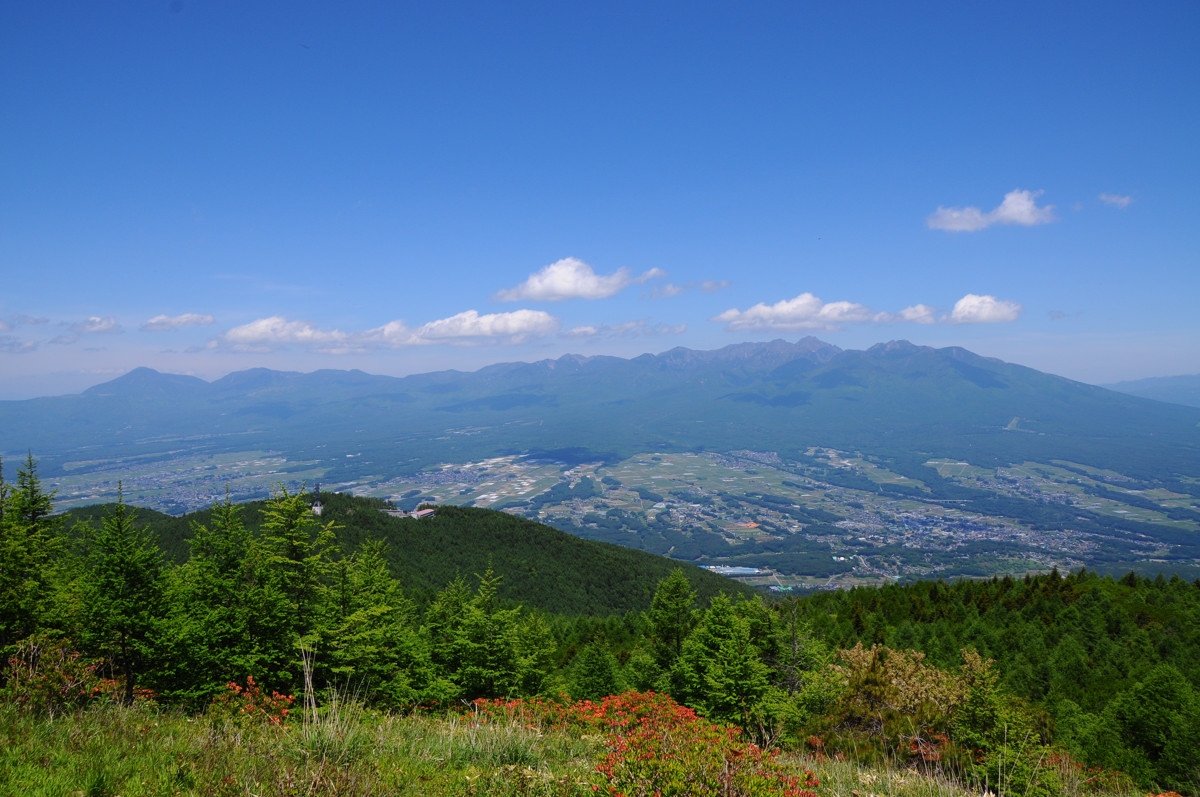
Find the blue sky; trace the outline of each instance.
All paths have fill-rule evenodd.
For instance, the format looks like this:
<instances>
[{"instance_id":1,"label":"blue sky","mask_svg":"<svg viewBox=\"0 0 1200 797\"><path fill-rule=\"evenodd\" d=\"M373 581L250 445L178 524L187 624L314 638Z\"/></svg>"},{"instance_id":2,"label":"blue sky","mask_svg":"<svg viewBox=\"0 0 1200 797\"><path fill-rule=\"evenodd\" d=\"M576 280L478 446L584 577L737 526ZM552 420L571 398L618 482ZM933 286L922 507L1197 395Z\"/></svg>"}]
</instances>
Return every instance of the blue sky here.
<instances>
[{"instance_id":1,"label":"blue sky","mask_svg":"<svg viewBox=\"0 0 1200 797\"><path fill-rule=\"evenodd\" d=\"M1200 371L1200 156L1200 3L256 3L183 1L145 3L8 3L0 18L0 399L73 392L141 365L211 378L245 368L352 368L396 375L574 353L618 355L813 335L850 349L900 337L933 346L955 345L1092 383Z\"/></svg>"}]
</instances>

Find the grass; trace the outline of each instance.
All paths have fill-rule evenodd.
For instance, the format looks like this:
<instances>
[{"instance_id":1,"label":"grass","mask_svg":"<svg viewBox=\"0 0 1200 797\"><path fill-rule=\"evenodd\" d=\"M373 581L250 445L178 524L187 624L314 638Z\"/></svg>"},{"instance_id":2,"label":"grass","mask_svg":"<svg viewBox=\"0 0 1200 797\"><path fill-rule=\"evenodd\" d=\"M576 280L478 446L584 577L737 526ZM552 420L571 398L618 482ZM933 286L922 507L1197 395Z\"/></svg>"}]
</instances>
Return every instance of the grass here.
<instances>
[{"instance_id":1,"label":"grass","mask_svg":"<svg viewBox=\"0 0 1200 797\"><path fill-rule=\"evenodd\" d=\"M607 754L602 736L577 728L564 730L519 714L481 722L473 715L390 715L367 710L352 700L331 694L316 713L297 713L281 726L230 714L193 717L147 703L128 708L105 703L83 711L46 720L0 704L0 796L136 797L178 795L292 797L300 795L471 795L577 797L607 792L596 767ZM785 753L778 761L795 775L812 769L820 780L817 797L965 797L977 795L946 776L893 767L865 768L854 763ZM1077 781L1064 783L1063 797L1098 797Z\"/></svg>"},{"instance_id":2,"label":"grass","mask_svg":"<svg viewBox=\"0 0 1200 797\"><path fill-rule=\"evenodd\" d=\"M323 709L316 721L292 721L283 726L186 716L149 705L130 708L106 705L50 720L36 718L9 707L0 708L0 795L114 797L140 797L144 795L357 795L556 794L591 793L594 763L604 752L598 739L586 739L507 724L475 725L465 717L397 716L365 711L353 703L344 703L336 710Z\"/></svg>"}]
</instances>

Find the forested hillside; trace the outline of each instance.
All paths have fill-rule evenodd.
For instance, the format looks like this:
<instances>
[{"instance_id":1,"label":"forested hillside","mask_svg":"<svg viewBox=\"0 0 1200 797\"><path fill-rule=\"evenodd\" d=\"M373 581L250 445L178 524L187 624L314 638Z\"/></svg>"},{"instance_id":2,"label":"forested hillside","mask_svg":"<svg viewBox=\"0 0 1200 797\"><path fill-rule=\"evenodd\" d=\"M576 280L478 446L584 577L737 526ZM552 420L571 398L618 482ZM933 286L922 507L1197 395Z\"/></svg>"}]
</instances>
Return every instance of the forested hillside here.
<instances>
[{"instance_id":1,"label":"forested hillside","mask_svg":"<svg viewBox=\"0 0 1200 797\"><path fill-rule=\"evenodd\" d=\"M1031 578L866 588L768 604L740 589L718 592L715 577L639 553L582 541L498 512L441 509L432 520L388 518L376 502L325 495L322 515L313 514L311 496L279 490L270 501L245 507L226 501L186 522L138 511L122 502L78 515L55 515L30 457L9 486L0 479L0 643L6 711L53 717L105 701L128 706L151 701L164 712L218 712L232 701L283 723L293 696L352 692L364 707L381 712L437 711L483 698L598 699L627 690L664 692L710 721L733 726L760 746L930 770L978 788L1000 783L1002 792L1051 796L1085 780L1107 790L1151 789L1200 794L1200 582L1056 573Z\"/></svg>"}]
</instances>

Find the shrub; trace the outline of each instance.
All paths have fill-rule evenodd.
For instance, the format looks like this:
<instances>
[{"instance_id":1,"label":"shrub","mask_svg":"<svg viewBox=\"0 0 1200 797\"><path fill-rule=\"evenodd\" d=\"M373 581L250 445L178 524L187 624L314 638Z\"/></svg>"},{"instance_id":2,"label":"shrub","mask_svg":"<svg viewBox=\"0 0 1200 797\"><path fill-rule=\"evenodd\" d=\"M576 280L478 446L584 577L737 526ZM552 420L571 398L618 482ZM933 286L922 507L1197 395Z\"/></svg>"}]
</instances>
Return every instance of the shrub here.
<instances>
[{"instance_id":1,"label":"shrub","mask_svg":"<svg viewBox=\"0 0 1200 797\"><path fill-rule=\"evenodd\" d=\"M245 687L232 681L226 685L227 692L213 700L208 711L210 717L241 722L259 723L269 725L281 725L287 720L294 697L273 691L268 695L255 681L253 676L248 676Z\"/></svg>"},{"instance_id":2,"label":"shrub","mask_svg":"<svg viewBox=\"0 0 1200 797\"><path fill-rule=\"evenodd\" d=\"M8 698L22 708L38 715L51 717L69 710L77 709L102 692L103 684L97 673L100 663L85 661L66 639L55 639L39 632L18 642L16 652L9 660L5 692Z\"/></svg>"}]
</instances>

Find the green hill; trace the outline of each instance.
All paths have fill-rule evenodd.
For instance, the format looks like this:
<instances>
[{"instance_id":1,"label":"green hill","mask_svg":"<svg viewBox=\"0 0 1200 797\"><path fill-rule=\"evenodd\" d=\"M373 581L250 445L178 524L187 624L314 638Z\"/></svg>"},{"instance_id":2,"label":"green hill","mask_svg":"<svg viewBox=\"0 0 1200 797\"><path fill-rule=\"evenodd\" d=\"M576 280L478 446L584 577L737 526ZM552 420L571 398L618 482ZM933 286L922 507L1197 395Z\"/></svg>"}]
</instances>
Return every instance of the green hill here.
<instances>
[{"instance_id":1,"label":"green hill","mask_svg":"<svg viewBox=\"0 0 1200 797\"><path fill-rule=\"evenodd\" d=\"M386 506L381 500L322 493L323 520L337 523L337 535L347 555L368 540L379 539L388 542L390 568L408 593L421 602L462 574L469 579L491 567L501 578L500 598L557 615L608 615L647 609L657 583L676 568L681 568L704 601L719 593L751 594L749 587L698 567L618 545L583 539L526 519L493 510L440 506L433 517L421 519L393 517L384 513ZM192 523L208 524L210 509L175 518L153 510L138 509L138 523L152 529L168 557L179 563L187 557ZM68 525L78 520L98 520L112 505L100 505L71 510L64 515ZM256 530L260 522L263 501L245 505L246 526Z\"/></svg>"}]
</instances>

